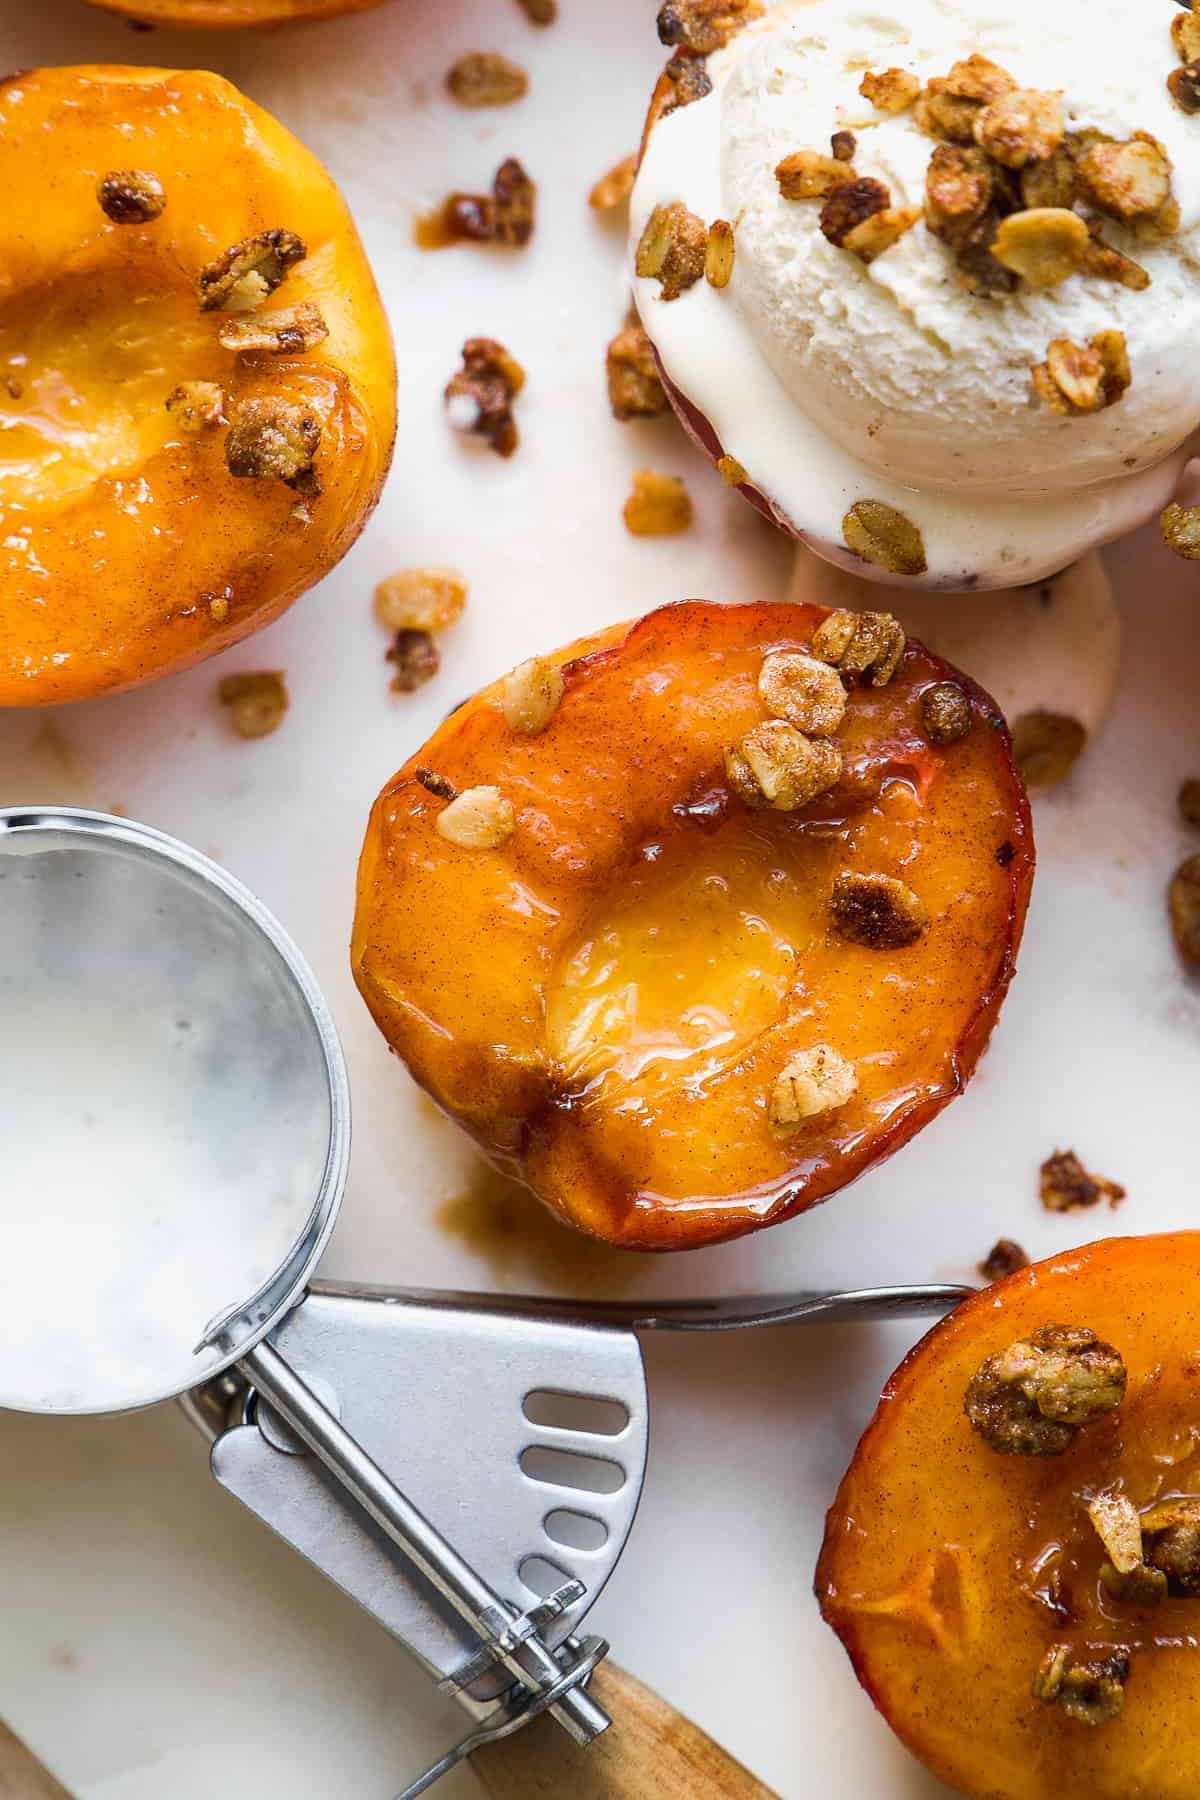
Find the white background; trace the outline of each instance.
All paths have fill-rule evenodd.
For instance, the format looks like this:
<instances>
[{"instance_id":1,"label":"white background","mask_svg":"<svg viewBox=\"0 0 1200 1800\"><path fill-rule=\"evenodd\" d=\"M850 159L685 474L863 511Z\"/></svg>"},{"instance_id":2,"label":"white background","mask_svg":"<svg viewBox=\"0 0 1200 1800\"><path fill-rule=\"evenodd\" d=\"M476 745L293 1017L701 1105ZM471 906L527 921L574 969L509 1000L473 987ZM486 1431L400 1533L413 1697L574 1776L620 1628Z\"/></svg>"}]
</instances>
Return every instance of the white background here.
<instances>
[{"instance_id":1,"label":"white background","mask_svg":"<svg viewBox=\"0 0 1200 1800\"><path fill-rule=\"evenodd\" d=\"M1178 779L1200 771L1200 572L1171 559L1147 536L1111 556L1127 627L1123 680L1110 722L1068 785L1037 804L1041 868L1019 976L987 1060L968 1095L899 1158L814 1215L726 1249L649 1262L587 1247L481 1176L473 1151L415 1092L372 1028L347 971L355 859L373 794L454 702L525 654L686 594L738 601L783 593L788 549L696 459L671 422L616 426L603 397L603 347L624 313L619 227L590 216L585 195L598 174L634 146L659 50L651 0L565 0L559 25L535 32L510 0L398 0L376 13L277 34L141 35L76 0L0 0L0 57L5 65L91 60L215 66L280 115L325 159L351 200L377 271L398 342L401 423L395 469L378 514L345 564L280 623L219 666L286 669L293 709L276 737L248 745L231 737L216 707L211 665L136 695L56 713L0 714L0 804L53 801L123 809L215 853L275 909L309 956L339 1018L355 1092L356 1146L349 1193L325 1273L369 1280L602 1294L716 1292L968 1276L999 1233L1040 1255L1115 1229L1139 1232L1200 1222L1193 1124L1200 1084L1200 990L1177 966L1164 920L1163 883L1189 842L1173 811ZM35 1743L83 1800L270 1800L308 1794L386 1800L457 1728L395 1646L208 1481L201 1443L171 1408L113 1422L0 1419L0 1714ZM881 1385L914 1331L844 1327L646 1344L655 1412L650 1479L634 1538L594 1618L626 1664L691 1713L789 1800L927 1799L940 1792L878 1723L809 1597L824 1509ZM383 573L428 561L459 564L472 582L468 615L443 639L443 674L417 696L391 696L369 594ZM506 154L520 154L542 189L537 238L526 253L415 252L411 219L452 187L480 188ZM527 365L520 452L509 464L451 441L438 400L465 336L496 335ZM630 470L644 462L685 473L697 503L696 529L677 540L634 541L620 523ZM495 114L462 113L440 91L448 63L472 48L504 49L531 71L529 100ZM1122 1211L1049 1218L1035 1198L1038 1162L1065 1145L1130 1189ZM468 1774L443 1791L476 1793Z\"/></svg>"}]
</instances>

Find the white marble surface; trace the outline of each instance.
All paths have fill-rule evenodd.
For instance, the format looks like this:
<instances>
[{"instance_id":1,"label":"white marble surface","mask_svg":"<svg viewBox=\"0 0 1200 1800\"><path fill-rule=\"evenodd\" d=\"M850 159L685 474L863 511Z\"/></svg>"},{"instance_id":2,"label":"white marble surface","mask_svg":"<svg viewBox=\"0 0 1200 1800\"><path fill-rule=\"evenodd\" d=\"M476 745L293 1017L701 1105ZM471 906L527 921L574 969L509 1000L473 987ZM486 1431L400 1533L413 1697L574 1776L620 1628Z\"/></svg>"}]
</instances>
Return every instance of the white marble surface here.
<instances>
[{"instance_id":1,"label":"white marble surface","mask_svg":"<svg viewBox=\"0 0 1200 1800\"><path fill-rule=\"evenodd\" d=\"M634 142L658 50L651 0L565 0L559 26L535 33L512 0L398 0L378 13L276 36L142 36L72 0L0 0L0 60L9 65L89 59L215 65L284 117L330 164L358 213L393 319L399 349L402 427L396 468L379 514L343 567L276 627L226 658L223 668L285 667L294 705L278 735L249 745L229 737L214 702L211 666L134 696L54 714L0 714L0 801L118 805L217 854L277 910L313 962L344 1034L358 1114L352 1183L326 1272L357 1279L597 1293L717 1291L965 1276L1001 1232L1042 1254L1104 1232L1196 1224L1200 1211L1184 1123L1200 1085L1200 989L1180 972L1164 921L1163 882L1189 843L1173 812L1177 780L1200 769L1200 575L1146 539L1111 554L1127 631L1116 709L1074 778L1037 804L1041 867L1021 969L990 1053L970 1092L901 1157L816 1214L730 1248L643 1262L591 1250L524 1208L480 1182L474 1155L389 1060L352 988L346 958L357 847L373 793L452 702L524 654L684 594L744 600L783 592L788 549L701 466L669 422L618 428L606 414L601 353L623 310L618 231L588 216L587 187ZM279 1800L301 1794L385 1800L455 1727L400 1651L209 1482L199 1441L171 1408L107 1423L0 1418L0 1713L40 1748L82 1800ZM655 1420L647 1497L626 1557L594 1616L626 1664L682 1705L789 1800L930 1799L939 1792L874 1718L809 1596L824 1507L883 1381L914 1331L845 1327L647 1345ZM459 563L473 583L468 615L443 641L444 673L416 697L391 697L369 590L382 573L426 560ZM412 250L411 216L453 186L479 186L514 151L543 186L539 236L523 256ZM498 335L528 366L521 452L509 463L464 451L444 430L438 396L467 334ZM696 530L678 540L634 541L619 521L630 469L645 462L685 473L698 503ZM480 46L507 50L532 71L529 101L496 115L459 113L438 92L453 55ZM1049 1218L1035 1199L1038 1161L1065 1144L1130 1189L1122 1211ZM443 1791L476 1793L468 1774Z\"/></svg>"}]
</instances>

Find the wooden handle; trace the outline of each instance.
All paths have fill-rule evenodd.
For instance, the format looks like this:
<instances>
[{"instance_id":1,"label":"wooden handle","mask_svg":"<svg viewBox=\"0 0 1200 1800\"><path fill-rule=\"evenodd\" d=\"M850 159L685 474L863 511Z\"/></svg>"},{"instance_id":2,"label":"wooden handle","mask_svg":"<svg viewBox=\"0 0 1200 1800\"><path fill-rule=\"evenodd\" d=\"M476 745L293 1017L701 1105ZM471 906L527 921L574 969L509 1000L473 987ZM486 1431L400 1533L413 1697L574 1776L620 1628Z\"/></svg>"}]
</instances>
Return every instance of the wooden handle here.
<instances>
[{"instance_id":1,"label":"wooden handle","mask_svg":"<svg viewBox=\"0 0 1200 1800\"><path fill-rule=\"evenodd\" d=\"M72 1800L72 1796L38 1760L28 1748L0 1721L0 1800Z\"/></svg>"},{"instance_id":2,"label":"wooden handle","mask_svg":"<svg viewBox=\"0 0 1200 1800\"><path fill-rule=\"evenodd\" d=\"M542 1717L515 1735L475 1752L469 1764L491 1800L620 1800L774 1800L777 1796L696 1726L628 1673L605 1662L597 1671L588 1690L613 1716L614 1725L587 1749L576 1748L553 1721Z\"/></svg>"}]
</instances>

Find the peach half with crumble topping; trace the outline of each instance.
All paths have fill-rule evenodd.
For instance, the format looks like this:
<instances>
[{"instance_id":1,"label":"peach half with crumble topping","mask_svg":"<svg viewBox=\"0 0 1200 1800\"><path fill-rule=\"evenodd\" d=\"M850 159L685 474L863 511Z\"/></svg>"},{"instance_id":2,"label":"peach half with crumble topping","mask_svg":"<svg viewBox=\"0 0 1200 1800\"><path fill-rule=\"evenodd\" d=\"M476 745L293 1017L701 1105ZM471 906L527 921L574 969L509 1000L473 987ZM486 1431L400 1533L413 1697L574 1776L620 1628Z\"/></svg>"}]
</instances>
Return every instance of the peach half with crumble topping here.
<instances>
[{"instance_id":1,"label":"peach half with crumble topping","mask_svg":"<svg viewBox=\"0 0 1200 1800\"><path fill-rule=\"evenodd\" d=\"M435 1101L473 1135L496 1166L524 1181L561 1219L604 1241L645 1250L686 1249L734 1237L808 1209L903 1144L963 1088L987 1040L1013 970L1034 867L1028 807L1002 720L985 694L878 614L831 613L822 607L685 602L533 660L462 705L386 786L373 808L361 860L352 954L355 979L384 1036ZM924 699L950 683L970 716L952 743L930 736Z\"/></svg>"},{"instance_id":2,"label":"peach half with crumble topping","mask_svg":"<svg viewBox=\"0 0 1200 1800\"><path fill-rule=\"evenodd\" d=\"M9 198L0 227L0 517L0 706L69 702L132 687L205 658L265 625L325 574L353 543L377 499L389 464L395 425L395 376L390 334L367 260L346 207L323 166L277 121L215 74L102 66L30 70L0 83L0 179Z\"/></svg>"}]
</instances>

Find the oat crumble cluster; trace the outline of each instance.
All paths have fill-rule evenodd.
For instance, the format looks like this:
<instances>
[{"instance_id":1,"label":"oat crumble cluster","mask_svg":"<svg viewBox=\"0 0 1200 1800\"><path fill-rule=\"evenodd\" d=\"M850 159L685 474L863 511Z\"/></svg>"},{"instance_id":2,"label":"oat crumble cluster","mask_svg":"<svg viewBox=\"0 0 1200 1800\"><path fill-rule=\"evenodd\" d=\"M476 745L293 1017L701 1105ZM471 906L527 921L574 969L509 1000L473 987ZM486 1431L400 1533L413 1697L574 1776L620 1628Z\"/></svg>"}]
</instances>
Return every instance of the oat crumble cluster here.
<instances>
[{"instance_id":1,"label":"oat crumble cluster","mask_svg":"<svg viewBox=\"0 0 1200 1800\"><path fill-rule=\"evenodd\" d=\"M451 568L431 566L401 570L376 585L373 605L377 619L394 637L385 658L395 667L390 686L393 692L411 694L439 673L440 655L433 635L459 619L465 607L469 591L463 575Z\"/></svg>"},{"instance_id":2,"label":"oat crumble cluster","mask_svg":"<svg viewBox=\"0 0 1200 1800\"><path fill-rule=\"evenodd\" d=\"M513 403L525 384L525 370L497 340L479 337L468 340L462 347L463 368L452 376L444 391L446 414L451 427L464 435L480 437L500 456L507 458L515 452L519 442L519 433L512 411Z\"/></svg>"},{"instance_id":3,"label":"oat crumble cluster","mask_svg":"<svg viewBox=\"0 0 1200 1800\"><path fill-rule=\"evenodd\" d=\"M1049 1324L986 1359L968 1383L963 1406L970 1425L991 1448L1005 1455L1044 1456L1059 1455L1071 1445L1079 1431L1111 1412L1124 1398L1127 1376L1121 1355L1086 1327Z\"/></svg>"}]
</instances>

